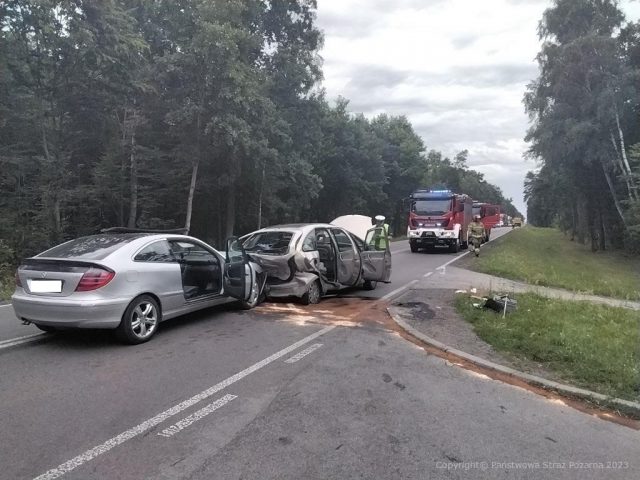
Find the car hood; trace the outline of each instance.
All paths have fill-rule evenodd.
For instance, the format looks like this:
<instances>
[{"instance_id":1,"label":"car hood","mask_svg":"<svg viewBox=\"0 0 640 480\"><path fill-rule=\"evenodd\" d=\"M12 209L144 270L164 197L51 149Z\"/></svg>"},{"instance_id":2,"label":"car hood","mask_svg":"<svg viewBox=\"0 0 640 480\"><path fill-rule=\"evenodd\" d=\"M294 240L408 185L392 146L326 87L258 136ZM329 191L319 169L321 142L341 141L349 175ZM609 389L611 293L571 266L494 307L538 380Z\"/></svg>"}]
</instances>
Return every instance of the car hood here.
<instances>
[{"instance_id":1,"label":"car hood","mask_svg":"<svg viewBox=\"0 0 640 480\"><path fill-rule=\"evenodd\" d=\"M373 219L370 217L362 215L345 215L337 218L330 222L331 224L346 230L362 240L365 240L366 234L373 226Z\"/></svg>"}]
</instances>

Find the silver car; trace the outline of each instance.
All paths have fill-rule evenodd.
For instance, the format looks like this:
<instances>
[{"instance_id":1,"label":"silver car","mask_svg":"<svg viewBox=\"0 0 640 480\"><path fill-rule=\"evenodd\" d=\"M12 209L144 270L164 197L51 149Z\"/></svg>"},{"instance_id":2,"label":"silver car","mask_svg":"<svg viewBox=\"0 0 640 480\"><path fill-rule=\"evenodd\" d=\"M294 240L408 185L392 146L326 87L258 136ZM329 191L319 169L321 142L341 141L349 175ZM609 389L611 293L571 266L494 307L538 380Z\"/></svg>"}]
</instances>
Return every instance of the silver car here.
<instances>
[{"instance_id":1,"label":"silver car","mask_svg":"<svg viewBox=\"0 0 640 480\"><path fill-rule=\"evenodd\" d=\"M351 216L338 218L330 224L298 224L280 225L259 230L241 238L245 250L251 259L261 266L266 276L266 286L264 292L268 298L298 296L304 304L318 303L324 294L350 287L360 287L371 290L380 282L388 283L391 275L391 256L388 239L383 228L372 228L371 217Z\"/></svg>"},{"instance_id":2,"label":"silver car","mask_svg":"<svg viewBox=\"0 0 640 480\"><path fill-rule=\"evenodd\" d=\"M45 332L69 328L114 328L119 338L128 343L135 344L147 341L154 335L160 322L180 315L227 302L232 298L239 300L244 308L251 308L258 303L264 283L261 267L250 261L237 239L229 239L225 256L197 238L183 235L140 232L123 234L116 228L101 234L74 239L23 261L16 274L16 290L11 300L16 316L25 323L32 323Z\"/></svg>"}]
</instances>

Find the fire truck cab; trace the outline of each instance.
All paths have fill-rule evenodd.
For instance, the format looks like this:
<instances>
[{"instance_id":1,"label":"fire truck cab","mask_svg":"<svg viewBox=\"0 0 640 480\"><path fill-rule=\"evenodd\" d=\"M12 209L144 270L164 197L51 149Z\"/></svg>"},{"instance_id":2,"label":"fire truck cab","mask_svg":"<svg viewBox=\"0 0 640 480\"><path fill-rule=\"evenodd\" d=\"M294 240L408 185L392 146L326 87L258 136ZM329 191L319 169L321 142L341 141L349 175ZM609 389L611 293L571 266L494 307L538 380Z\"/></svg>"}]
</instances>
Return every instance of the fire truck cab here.
<instances>
[{"instance_id":1,"label":"fire truck cab","mask_svg":"<svg viewBox=\"0 0 640 480\"><path fill-rule=\"evenodd\" d=\"M468 247L467 230L469 224L472 220L472 200L469 196L462 194L456 194L449 190L417 190L410 195L409 223L407 235L412 253L416 252L421 248L448 247L450 252L457 252Z\"/></svg>"}]
</instances>

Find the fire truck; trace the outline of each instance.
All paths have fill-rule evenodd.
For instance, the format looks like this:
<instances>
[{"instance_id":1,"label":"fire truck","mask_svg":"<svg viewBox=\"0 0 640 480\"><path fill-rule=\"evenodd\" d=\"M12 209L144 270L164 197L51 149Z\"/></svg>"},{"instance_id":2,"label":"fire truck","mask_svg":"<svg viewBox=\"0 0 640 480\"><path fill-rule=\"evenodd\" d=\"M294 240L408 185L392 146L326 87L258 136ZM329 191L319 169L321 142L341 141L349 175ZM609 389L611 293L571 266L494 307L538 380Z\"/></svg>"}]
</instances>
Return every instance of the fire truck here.
<instances>
[{"instance_id":1,"label":"fire truck","mask_svg":"<svg viewBox=\"0 0 640 480\"><path fill-rule=\"evenodd\" d=\"M407 233L411 251L416 252L421 248L448 247L450 252L458 252L461 248L466 249L468 245L467 232L468 226L472 219L473 200L467 195L454 193L450 190L441 189L437 190L428 190L424 189L413 192L409 198L409 223Z\"/></svg>"},{"instance_id":2,"label":"fire truck","mask_svg":"<svg viewBox=\"0 0 640 480\"><path fill-rule=\"evenodd\" d=\"M501 218L500 205L496 205L478 202L473 202L473 216L480 215L483 224L486 232L485 241L489 241L492 228L500 224Z\"/></svg>"}]
</instances>

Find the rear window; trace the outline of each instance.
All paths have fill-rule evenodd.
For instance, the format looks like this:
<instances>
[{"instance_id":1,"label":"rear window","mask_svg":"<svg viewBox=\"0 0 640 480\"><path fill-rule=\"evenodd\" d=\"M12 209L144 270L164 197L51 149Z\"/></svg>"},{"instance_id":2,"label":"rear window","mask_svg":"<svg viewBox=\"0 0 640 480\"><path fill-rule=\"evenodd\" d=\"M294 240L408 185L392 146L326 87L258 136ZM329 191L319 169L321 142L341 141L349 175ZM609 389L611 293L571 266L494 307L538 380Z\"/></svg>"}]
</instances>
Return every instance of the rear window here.
<instances>
[{"instance_id":1,"label":"rear window","mask_svg":"<svg viewBox=\"0 0 640 480\"><path fill-rule=\"evenodd\" d=\"M139 234L120 234L116 235L110 234L96 235L78 238L52 248L36 256L38 257L59 258L68 258L88 260L102 260L115 251L133 240L143 236Z\"/></svg>"},{"instance_id":2,"label":"rear window","mask_svg":"<svg viewBox=\"0 0 640 480\"><path fill-rule=\"evenodd\" d=\"M293 236L293 232L285 231L269 231L265 232L260 232L253 235L246 239L243 244L244 249L248 252L262 254L285 255L289 250L289 245Z\"/></svg>"}]
</instances>

